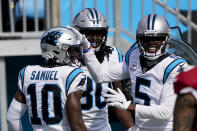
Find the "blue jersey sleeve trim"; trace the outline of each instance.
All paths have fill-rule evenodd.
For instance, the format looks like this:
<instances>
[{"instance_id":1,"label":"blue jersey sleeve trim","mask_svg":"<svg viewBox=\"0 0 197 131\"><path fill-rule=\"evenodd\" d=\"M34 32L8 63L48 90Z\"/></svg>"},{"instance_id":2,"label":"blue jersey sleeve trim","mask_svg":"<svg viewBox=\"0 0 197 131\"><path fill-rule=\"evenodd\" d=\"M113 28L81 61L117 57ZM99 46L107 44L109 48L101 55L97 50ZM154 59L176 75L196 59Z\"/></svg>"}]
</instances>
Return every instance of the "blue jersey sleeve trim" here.
<instances>
[{"instance_id":1,"label":"blue jersey sleeve trim","mask_svg":"<svg viewBox=\"0 0 197 131\"><path fill-rule=\"evenodd\" d=\"M118 48L117 50L119 58L119 62L123 62L123 54Z\"/></svg>"},{"instance_id":2,"label":"blue jersey sleeve trim","mask_svg":"<svg viewBox=\"0 0 197 131\"><path fill-rule=\"evenodd\" d=\"M165 83L169 75L174 68L181 63L187 63L187 61L183 59L179 58L181 59L177 59L175 60L170 64L169 64L165 70L163 80L163 85Z\"/></svg>"},{"instance_id":3,"label":"blue jersey sleeve trim","mask_svg":"<svg viewBox=\"0 0 197 131\"><path fill-rule=\"evenodd\" d=\"M66 97L68 93L68 91L69 89L71 84L76 77L81 73L84 72L80 69L78 68L74 70L69 74L68 78L67 76L66 87Z\"/></svg>"},{"instance_id":4,"label":"blue jersey sleeve trim","mask_svg":"<svg viewBox=\"0 0 197 131\"><path fill-rule=\"evenodd\" d=\"M20 74L20 77L22 81L21 86L22 84L22 88L23 90L24 78L25 74L24 74L26 67L25 67L22 69L21 70L19 74Z\"/></svg>"},{"instance_id":5,"label":"blue jersey sleeve trim","mask_svg":"<svg viewBox=\"0 0 197 131\"><path fill-rule=\"evenodd\" d=\"M138 48L137 44L135 44L132 46L131 47L127 52L125 55L125 61L128 66L129 64L129 59L131 52L137 48Z\"/></svg>"}]
</instances>

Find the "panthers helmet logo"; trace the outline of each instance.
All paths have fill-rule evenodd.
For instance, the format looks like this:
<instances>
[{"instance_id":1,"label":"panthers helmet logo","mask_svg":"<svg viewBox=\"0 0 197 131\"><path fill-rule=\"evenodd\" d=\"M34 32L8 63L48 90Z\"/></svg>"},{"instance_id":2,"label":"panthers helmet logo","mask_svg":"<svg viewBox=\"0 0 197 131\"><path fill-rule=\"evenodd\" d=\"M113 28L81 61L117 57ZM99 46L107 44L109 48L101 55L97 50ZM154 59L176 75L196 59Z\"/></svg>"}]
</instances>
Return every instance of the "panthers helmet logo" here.
<instances>
[{"instance_id":1,"label":"panthers helmet logo","mask_svg":"<svg viewBox=\"0 0 197 131\"><path fill-rule=\"evenodd\" d=\"M59 31L51 31L53 32L49 32L49 34L44 37L46 38L43 38L41 43L46 43L56 46L58 42L58 40L61 36L63 33Z\"/></svg>"}]
</instances>

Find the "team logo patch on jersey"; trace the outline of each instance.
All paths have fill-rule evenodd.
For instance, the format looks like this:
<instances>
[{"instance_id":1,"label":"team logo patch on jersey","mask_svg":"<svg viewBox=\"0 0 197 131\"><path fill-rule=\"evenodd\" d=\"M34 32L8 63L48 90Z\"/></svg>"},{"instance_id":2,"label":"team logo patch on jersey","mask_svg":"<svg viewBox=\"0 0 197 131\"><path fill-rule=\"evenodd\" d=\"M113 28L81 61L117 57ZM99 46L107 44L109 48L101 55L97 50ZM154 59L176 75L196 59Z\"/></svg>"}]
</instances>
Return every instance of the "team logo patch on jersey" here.
<instances>
[{"instance_id":1,"label":"team logo patch on jersey","mask_svg":"<svg viewBox=\"0 0 197 131\"><path fill-rule=\"evenodd\" d=\"M181 64L180 66L179 64L179 67L177 71L178 72L180 72L184 70L184 69L183 65L185 64Z\"/></svg>"},{"instance_id":2,"label":"team logo patch on jersey","mask_svg":"<svg viewBox=\"0 0 197 131\"><path fill-rule=\"evenodd\" d=\"M137 70L137 63L131 63L130 70L133 72Z\"/></svg>"}]
</instances>

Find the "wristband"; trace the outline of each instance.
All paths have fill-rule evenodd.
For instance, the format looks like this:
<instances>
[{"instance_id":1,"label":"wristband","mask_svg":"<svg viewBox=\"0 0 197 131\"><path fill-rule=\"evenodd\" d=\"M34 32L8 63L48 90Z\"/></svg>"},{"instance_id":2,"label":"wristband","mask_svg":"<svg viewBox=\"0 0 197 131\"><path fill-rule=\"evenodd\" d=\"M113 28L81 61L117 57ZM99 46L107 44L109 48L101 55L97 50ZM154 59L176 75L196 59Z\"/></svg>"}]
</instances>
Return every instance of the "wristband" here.
<instances>
[{"instance_id":1,"label":"wristband","mask_svg":"<svg viewBox=\"0 0 197 131\"><path fill-rule=\"evenodd\" d=\"M90 48L84 49L83 48L83 53L87 53L90 49L91 51L92 46L88 47Z\"/></svg>"}]
</instances>

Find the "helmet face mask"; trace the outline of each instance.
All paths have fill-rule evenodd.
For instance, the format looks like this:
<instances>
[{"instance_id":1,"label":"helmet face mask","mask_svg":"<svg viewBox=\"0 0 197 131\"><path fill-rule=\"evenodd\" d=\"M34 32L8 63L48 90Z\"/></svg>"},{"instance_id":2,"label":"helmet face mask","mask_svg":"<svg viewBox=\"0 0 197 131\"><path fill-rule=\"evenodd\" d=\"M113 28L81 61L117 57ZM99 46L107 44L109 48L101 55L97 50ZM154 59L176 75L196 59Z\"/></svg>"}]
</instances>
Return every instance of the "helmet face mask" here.
<instances>
[{"instance_id":1,"label":"helmet face mask","mask_svg":"<svg viewBox=\"0 0 197 131\"><path fill-rule=\"evenodd\" d=\"M84 59L83 58L82 52L83 54L82 50L82 46L80 45L78 46L73 46L69 47L67 51L67 55L69 56L70 60L72 63L72 65L80 65L79 62L80 64L80 60Z\"/></svg>"},{"instance_id":2,"label":"helmet face mask","mask_svg":"<svg viewBox=\"0 0 197 131\"><path fill-rule=\"evenodd\" d=\"M168 48L167 42L169 38L170 33L170 29L169 25L166 20L162 17L156 14L152 14L142 18L142 19L138 24L137 30L136 33L136 37L141 54L143 56L149 60L155 60L164 54L168 53L167 52L167 48Z\"/></svg>"},{"instance_id":3,"label":"helmet face mask","mask_svg":"<svg viewBox=\"0 0 197 131\"><path fill-rule=\"evenodd\" d=\"M108 22L105 18L103 14L94 8L86 8L84 9L76 15L73 21L73 27L74 27L79 30L80 33L85 35L88 40L91 44L91 46L96 50L94 51L99 51L101 46L104 45L105 45L107 38L108 30L109 26Z\"/></svg>"},{"instance_id":4,"label":"helmet face mask","mask_svg":"<svg viewBox=\"0 0 197 131\"><path fill-rule=\"evenodd\" d=\"M88 40L91 44L91 46L96 50L94 51L98 51L100 47L104 42L105 44L107 34L107 30L103 29L97 30L91 30L85 29L87 30L82 29L81 31L80 29L80 33L84 34Z\"/></svg>"},{"instance_id":5,"label":"helmet face mask","mask_svg":"<svg viewBox=\"0 0 197 131\"><path fill-rule=\"evenodd\" d=\"M49 60L54 62L54 63L62 65L67 64L72 64L74 58L77 58L72 56L74 54L69 50L76 48L76 50L80 53L77 55L81 55L80 57L82 58L82 49L81 45L78 40L76 35L70 30L66 28L62 27L53 27L45 32L41 37L41 43L40 45L42 53L42 57L46 59L47 61ZM80 56L76 57L78 58Z\"/></svg>"},{"instance_id":6,"label":"helmet face mask","mask_svg":"<svg viewBox=\"0 0 197 131\"><path fill-rule=\"evenodd\" d=\"M137 43L140 43L138 44L140 48L141 52L142 55L146 58L150 60L154 60L161 56L165 51L166 53L166 47L168 47L165 41L166 38L164 37L144 37L139 39L141 40Z\"/></svg>"}]
</instances>

